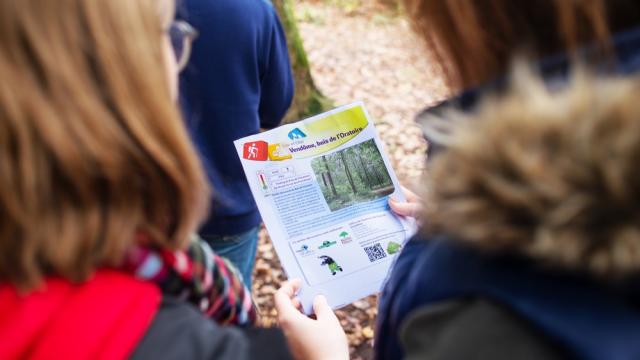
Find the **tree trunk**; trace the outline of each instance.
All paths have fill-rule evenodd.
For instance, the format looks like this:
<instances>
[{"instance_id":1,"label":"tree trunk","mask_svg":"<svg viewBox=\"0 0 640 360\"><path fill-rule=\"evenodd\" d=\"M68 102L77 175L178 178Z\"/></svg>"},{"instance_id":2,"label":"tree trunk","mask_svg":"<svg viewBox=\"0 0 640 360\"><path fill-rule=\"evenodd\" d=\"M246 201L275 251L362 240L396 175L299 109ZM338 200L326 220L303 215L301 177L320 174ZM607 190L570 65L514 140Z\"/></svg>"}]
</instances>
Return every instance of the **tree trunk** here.
<instances>
[{"instance_id":1,"label":"tree trunk","mask_svg":"<svg viewBox=\"0 0 640 360\"><path fill-rule=\"evenodd\" d=\"M372 182L370 174L365 165L361 155L359 153L357 156L359 160L361 166L366 177L366 182L367 184L370 188L373 187L373 182Z\"/></svg>"},{"instance_id":2,"label":"tree trunk","mask_svg":"<svg viewBox=\"0 0 640 360\"><path fill-rule=\"evenodd\" d=\"M378 185L380 188L383 184L383 179L380 174L377 168L375 167L373 167L373 173L374 173L377 180Z\"/></svg>"},{"instance_id":3,"label":"tree trunk","mask_svg":"<svg viewBox=\"0 0 640 360\"><path fill-rule=\"evenodd\" d=\"M342 152L339 152L342 162L345 168L346 174L350 185L354 194L356 193L356 190L351 173L349 169L349 167L344 156L344 151L340 151Z\"/></svg>"},{"instance_id":4,"label":"tree trunk","mask_svg":"<svg viewBox=\"0 0 640 360\"><path fill-rule=\"evenodd\" d=\"M349 159L355 174L358 179L360 179L360 184L361 184L366 187L368 187L368 182L363 173L359 170L357 161L356 161L355 157L357 157L357 155L356 150L352 148L353 149L348 149L351 151L346 151L347 155L348 160Z\"/></svg>"},{"instance_id":5,"label":"tree trunk","mask_svg":"<svg viewBox=\"0 0 640 360\"><path fill-rule=\"evenodd\" d=\"M283 121L285 123L289 123L309 117L328 110L333 107L332 102L321 93L316 87L311 75L309 64L302 40L299 34L295 17L295 13L293 7L293 0L273 0L273 3L279 15L285 31L287 38L290 56L294 74L295 86L295 95L291 106Z\"/></svg>"},{"instance_id":6,"label":"tree trunk","mask_svg":"<svg viewBox=\"0 0 640 360\"><path fill-rule=\"evenodd\" d=\"M327 170L327 175L332 192L334 197L337 197L337 192L334 185L333 181L328 164L328 163L325 156L323 154L322 158L324 163Z\"/></svg>"}]
</instances>

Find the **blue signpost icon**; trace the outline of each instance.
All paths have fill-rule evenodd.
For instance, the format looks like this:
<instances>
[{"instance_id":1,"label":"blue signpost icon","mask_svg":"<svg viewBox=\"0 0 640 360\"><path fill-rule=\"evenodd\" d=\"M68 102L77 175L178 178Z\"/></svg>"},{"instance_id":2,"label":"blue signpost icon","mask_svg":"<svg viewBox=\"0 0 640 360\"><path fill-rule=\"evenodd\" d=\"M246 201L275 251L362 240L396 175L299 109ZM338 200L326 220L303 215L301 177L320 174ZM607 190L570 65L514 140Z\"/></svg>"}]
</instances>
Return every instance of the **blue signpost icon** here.
<instances>
[{"instance_id":1,"label":"blue signpost icon","mask_svg":"<svg viewBox=\"0 0 640 360\"><path fill-rule=\"evenodd\" d=\"M300 128L296 128L291 131L288 134L289 139L294 140L306 137L306 134L299 129Z\"/></svg>"}]
</instances>

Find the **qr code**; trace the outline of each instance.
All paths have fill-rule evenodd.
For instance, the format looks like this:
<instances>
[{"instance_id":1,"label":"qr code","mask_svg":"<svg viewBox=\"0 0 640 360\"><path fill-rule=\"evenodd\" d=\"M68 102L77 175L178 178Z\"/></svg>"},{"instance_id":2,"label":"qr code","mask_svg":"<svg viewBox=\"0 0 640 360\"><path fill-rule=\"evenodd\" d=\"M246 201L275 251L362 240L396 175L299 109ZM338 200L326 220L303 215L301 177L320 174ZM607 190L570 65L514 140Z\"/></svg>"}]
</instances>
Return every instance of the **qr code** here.
<instances>
[{"instance_id":1,"label":"qr code","mask_svg":"<svg viewBox=\"0 0 640 360\"><path fill-rule=\"evenodd\" d=\"M387 256L380 243L377 243L372 246L366 247L364 247L365 252L366 252L370 262L373 262L384 258Z\"/></svg>"}]
</instances>

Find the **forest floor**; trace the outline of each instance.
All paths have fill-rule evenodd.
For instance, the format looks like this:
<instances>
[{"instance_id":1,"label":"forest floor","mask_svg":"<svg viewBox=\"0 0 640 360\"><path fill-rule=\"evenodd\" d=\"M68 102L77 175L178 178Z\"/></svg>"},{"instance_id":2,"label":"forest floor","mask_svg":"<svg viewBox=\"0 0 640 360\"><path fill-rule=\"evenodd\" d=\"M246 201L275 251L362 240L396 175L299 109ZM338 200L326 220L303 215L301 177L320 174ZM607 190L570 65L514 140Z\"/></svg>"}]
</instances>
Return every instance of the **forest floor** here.
<instances>
[{"instance_id":1,"label":"forest floor","mask_svg":"<svg viewBox=\"0 0 640 360\"><path fill-rule=\"evenodd\" d=\"M379 5L372 0L296 0L296 10L299 27L310 62L312 75L318 88L338 106L362 99L373 118L400 180L410 188L416 186L424 169L424 155L426 148L419 129L414 123L414 117L420 110L444 98L448 92L443 82L440 68L429 61L421 42L412 32L407 21L395 11ZM273 294L285 277L267 234L262 230L255 267L253 292L265 326L275 325L275 311L273 307ZM371 359L377 306L377 296L373 295L336 311L349 340L352 359Z\"/></svg>"}]
</instances>

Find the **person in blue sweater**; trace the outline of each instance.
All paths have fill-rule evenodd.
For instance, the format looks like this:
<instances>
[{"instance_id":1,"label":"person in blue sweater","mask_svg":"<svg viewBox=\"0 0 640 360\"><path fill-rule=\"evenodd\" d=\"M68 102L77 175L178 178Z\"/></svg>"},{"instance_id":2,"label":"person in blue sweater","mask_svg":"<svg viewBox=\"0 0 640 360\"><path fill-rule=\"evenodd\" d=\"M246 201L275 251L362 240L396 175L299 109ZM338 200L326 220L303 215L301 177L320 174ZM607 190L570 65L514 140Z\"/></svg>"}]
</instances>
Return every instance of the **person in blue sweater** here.
<instances>
[{"instance_id":1,"label":"person in blue sweater","mask_svg":"<svg viewBox=\"0 0 640 360\"><path fill-rule=\"evenodd\" d=\"M182 108L192 137L201 155L211 184L216 191L211 199L212 207L210 216L198 232L212 247L216 253L230 259L241 272L246 283L250 286L261 218L252 196L233 144L236 139L278 126L291 103L294 91L293 78L284 31L272 4L265 0L185 0L180 5L179 16L189 22L200 33L193 45L191 58L181 76L180 84Z\"/></svg>"}]
</instances>

